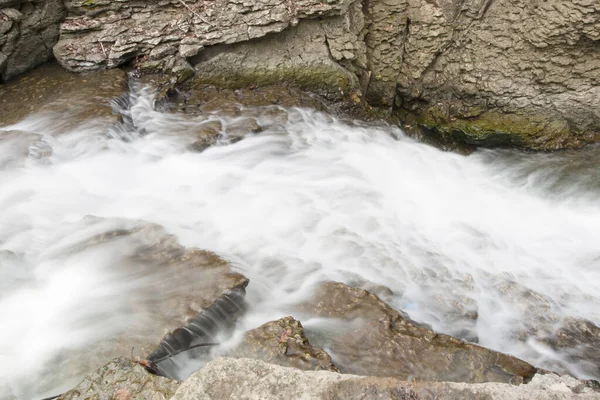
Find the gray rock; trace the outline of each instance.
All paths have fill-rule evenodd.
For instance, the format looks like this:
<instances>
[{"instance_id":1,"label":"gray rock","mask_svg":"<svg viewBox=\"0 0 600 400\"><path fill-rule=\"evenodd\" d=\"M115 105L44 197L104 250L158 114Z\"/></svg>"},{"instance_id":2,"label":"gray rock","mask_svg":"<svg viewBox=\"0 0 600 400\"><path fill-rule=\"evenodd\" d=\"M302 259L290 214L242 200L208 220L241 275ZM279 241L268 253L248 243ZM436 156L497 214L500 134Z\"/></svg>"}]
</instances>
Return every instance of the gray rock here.
<instances>
[{"instance_id":1,"label":"gray rock","mask_svg":"<svg viewBox=\"0 0 600 400\"><path fill-rule=\"evenodd\" d=\"M358 81L355 75L330 58L326 31L318 21L301 21L296 27L292 27L277 35L232 45L220 45L205 49L200 55L195 66L197 74L196 80L200 83L235 89L276 84L283 82L310 92L316 93L331 99L338 99L358 90Z\"/></svg>"},{"instance_id":2,"label":"gray rock","mask_svg":"<svg viewBox=\"0 0 600 400\"><path fill-rule=\"evenodd\" d=\"M0 52L7 58L4 62L0 59L0 82L10 79L52 59L53 55L52 49L59 39L59 24L67 15L66 9L62 0L54 0L27 2L23 1L5 1L0 2Z\"/></svg>"},{"instance_id":3,"label":"gray rock","mask_svg":"<svg viewBox=\"0 0 600 400\"><path fill-rule=\"evenodd\" d=\"M473 400L485 399L494 400L523 400L538 399L542 400L577 399L599 399L600 395L587 388L582 388L571 383L566 383L558 376L545 376L541 382L536 376L531 384L517 386L498 383L475 384L440 382L408 382L393 378L377 377L362 377L325 371L302 371L266 363L258 360L221 358L211 362L182 383L172 400L247 399L257 399L266 400L287 398L292 399L342 399L346 400L359 399L415 400L422 399Z\"/></svg>"},{"instance_id":4,"label":"gray rock","mask_svg":"<svg viewBox=\"0 0 600 400\"><path fill-rule=\"evenodd\" d=\"M410 0L407 12L407 26L401 65L397 80L396 104L403 120L436 128L441 134L470 143L488 145L509 145L546 150L578 146L598 139L600 131L599 96L600 63L599 52L600 3L584 0L554 0L542 2L518 2L510 0L469 0L462 2L447 0L436 1Z\"/></svg>"},{"instance_id":5,"label":"gray rock","mask_svg":"<svg viewBox=\"0 0 600 400\"><path fill-rule=\"evenodd\" d=\"M160 72L167 71L186 57L194 58L198 73L209 83L238 88L261 84L286 83L339 99L342 92L358 103L357 89L370 104L393 111L408 127L423 126L433 129L441 138L488 146L506 145L545 150L580 146L600 139L600 74L599 39L600 4L587 0L553 0L523 3L512 0L402 0L361 2L348 0L304 1L265 0L257 3L225 0L188 4L178 0L155 2L93 0L71 0L66 2L70 15L61 25L61 38L53 51L62 65L75 72L111 68L136 59L141 67ZM5 36L2 50L6 55L13 51L17 36L11 36L12 27ZM14 68L20 68L21 62L14 62Z\"/></svg>"}]
</instances>

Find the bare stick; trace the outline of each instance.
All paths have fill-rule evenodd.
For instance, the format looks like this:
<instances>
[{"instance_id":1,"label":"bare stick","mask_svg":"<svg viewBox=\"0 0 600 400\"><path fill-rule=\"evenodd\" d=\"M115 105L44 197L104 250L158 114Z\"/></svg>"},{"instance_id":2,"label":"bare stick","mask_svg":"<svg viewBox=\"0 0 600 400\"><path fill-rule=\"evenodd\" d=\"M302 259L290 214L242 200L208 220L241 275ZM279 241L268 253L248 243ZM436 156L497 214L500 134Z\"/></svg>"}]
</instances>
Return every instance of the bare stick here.
<instances>
[{"instance_id":1,"label":"bare stick","mask_svg":"<svg viewBox=\"0 0 600 400\"><path fill-rule=\"evenodd\" d=\"M198 18L203 22L211 26L214 26L203 17L196 12L182 0L180 0L178 1L182 4L191 12Z\"/></svg>"},{"instance_id":2,"label":"bare stick","mask_svg":"<svg viewBox=\"0 0 600 400\"><path fill-rule=\"evenodd\" d=\"M102 42L100 40L99 43L103 52L104 55L107 59L108 57L108 55L104 46Z\"/></svg>"}]
</instances>

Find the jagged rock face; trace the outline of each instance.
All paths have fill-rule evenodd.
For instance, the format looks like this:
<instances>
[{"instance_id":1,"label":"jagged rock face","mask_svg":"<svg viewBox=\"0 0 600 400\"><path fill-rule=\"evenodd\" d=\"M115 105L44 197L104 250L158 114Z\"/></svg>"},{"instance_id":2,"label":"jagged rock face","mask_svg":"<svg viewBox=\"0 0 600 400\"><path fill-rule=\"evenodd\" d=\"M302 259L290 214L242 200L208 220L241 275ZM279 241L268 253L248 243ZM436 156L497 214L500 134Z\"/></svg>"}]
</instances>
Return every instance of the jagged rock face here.
<instances>
[{"instance_id":1,"label":"jagged rock face","mask_svg":"<svg viewBox=\"0 0 600 400\"><path fill-rule=\"evenodd\" d=\"M221 358L211 362L182 383L172 400L247 399L259 399L266 400L287 398L292 399L354 400L365 399L409 400L445 399L450 400L473 400L486 399L493 400L516 399L522 400L535 399L543 400L576 399L599 399L598 394L581 382L571 378L554 375L536 375L529 384L517 386L496 383L474 384L443 382L409 382L394 378L376 377L362 377L325 371L302 371L266 363L258 360Z\"/></svg>"},{"instance_id":2,"label":"jagged rock face","mask_svg":"<svg viewBox=\"0 0 600 400\"><path fill-rule=\"evenodd\" d=\"M123 356L112 361L89 375L76 387L59 397L59 400L78 400L115 399L119 400L140 399L166 400L171 398L179 386L179 382L150 374L140 365Z\"/></svg>"},{"instance_id":3,"label":"jagged rock face","mask_svg":"<svg viewBox=\"0 0 600 400\"><path fill-rule=\"evenodd\" d=\"M8 80L53 58L52 50L59 38L59 24L66 16L66 10L62 0L35 1L13 0L0 1L0 82Z\"/></svg>"},{"instance_id":4,"label":"jagged rock face","mask_svg":"<svg viewBox=\"0 0 600 400\"><path fill-rule=\"evenodd\" d=\"M116 67L137 58L139 67L148 70L168 71L189 76L191 62L205 82L235 88L277 83L288 83L336 99L360 92L371 105L392 108L408 126L419 125L433 129L443 137L478 145L492 146L505 145L544 150L579 146L600 139L600 28L600 4L589 0L560 0L521 2L516 0L340 0L324 2L313 0L298 1L270 0L247 3L231 0L209 2L108 0L72 0L66 2L70 16L61 24L61 39L53 51L62 65L74 72Z\"/></svg>"},{"instance_id":5,"label":"jagged rock face","mask_svg":"<svg viewBox=\"0 0 600 400\"><path fill-rule=\"evenodd\" d=\"M468 143L490 145L508 145L547 150L576 146L598 139L600 131L599 97L600 63L600 3L587 0L563 0L523 2L512 0L427 1L412 1L408 11L409 25L398 82L396 102L400 112L407 121L426 125Z\"/></svg>"},{"instance_id":6,"label":"jagged rock face","mask_svg":"<svg viewBox=\"0 0 600 400\"><path fill-rule=\"evenodd\" d=\"M350 287L340 283L331 282L320 285L315 294L300 307L299 311L306 317L330 318L352 321L352 326L328 338L310 338L312 343L328 349L341 372L360 375L391 376L406 380L413 378L419 380L465 382L475 383L486 382L521 383L530 379L535 373L536 369L528 363L511 356L468 343L450 336L436 333L430 329L415 322L395 310L376 296L364 290Z\"/></svg>"},{"instance_id":7,"label":"jagged rock face","mask_svg":"<svg viewBox=\"0 0 600 400\"><path fill-rule=\"evenodd\" d=\"M330 356L323 350L310 344L304 333L304 330L300 322L291 317L286 317L276 321L272 321L245 333L241 343L233 350L226 353L228 357L259 359L271 363L306 370L325 370L339 372L337 368L333 363Z\"/></svg>"}]
</instances>

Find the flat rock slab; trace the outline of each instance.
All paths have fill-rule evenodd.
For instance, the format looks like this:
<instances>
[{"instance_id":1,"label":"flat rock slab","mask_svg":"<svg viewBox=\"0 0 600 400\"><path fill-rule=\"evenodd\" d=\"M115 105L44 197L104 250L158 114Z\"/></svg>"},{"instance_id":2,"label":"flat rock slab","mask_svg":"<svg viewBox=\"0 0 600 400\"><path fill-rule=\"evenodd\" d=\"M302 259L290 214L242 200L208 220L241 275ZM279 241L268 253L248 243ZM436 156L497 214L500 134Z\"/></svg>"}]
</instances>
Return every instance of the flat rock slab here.
<instances>
[{"instance_id":1,"label":"flat rock slab","mask_svg":"<svg viewBox=\"0 0 600 400\"><path fill-rule=\"evenodd\" d=\"M76 74L66 71L56 64L47 64L26 74L11 82L0 85L0 127L16 123L39 112L55 112L68 113L70 122L75 124L93 120L109 125L117 122L117 116L112 113L111 100L121 95L127 88L127 77L124 71L117 69L95 73L83 74Z\"/></svg>"},{"instance_id":2,"label":"flat rock slab","mask_svg":"<svg viewBox=\"0 0 600 400\"><path fill-rule=\"evenodd\" d=\"M342 374L326 371L304 371L266 363L258 360L221 358L211 362L184 382L173 396L172 400L245 399L305 399L350 400L357 399L415 400L422 399L469 400L523 400L599 399L600 395L590 389L575 384L576 380L565 382L558 375L544 376L540 382L536 376L530 384L517 386L498 383L475 384L440 382L407 382L396 378L364 377Z\"/></svg>"},{"instance_id":3,"label":"flat rock slab","mask_svg":"<svg viewBox=\"0 0 600 400\"><path fill-rule=\"evenodd\" d=\"M529 364L512 356L484 348L447 335L439 334L411 320L366 290L350 287L341 283L328 282L319 286L313 296L299 307L299 311L303 318L316 317L352 321L352 327L328 338L309 337L313 344L326 348L331 352L334 361L343 373L372 376L391 376L406 380L446 381L475 383L486 382L497 382L518 384L529 381L536 372L536 368Z\"/></svg>"}]
</instances>

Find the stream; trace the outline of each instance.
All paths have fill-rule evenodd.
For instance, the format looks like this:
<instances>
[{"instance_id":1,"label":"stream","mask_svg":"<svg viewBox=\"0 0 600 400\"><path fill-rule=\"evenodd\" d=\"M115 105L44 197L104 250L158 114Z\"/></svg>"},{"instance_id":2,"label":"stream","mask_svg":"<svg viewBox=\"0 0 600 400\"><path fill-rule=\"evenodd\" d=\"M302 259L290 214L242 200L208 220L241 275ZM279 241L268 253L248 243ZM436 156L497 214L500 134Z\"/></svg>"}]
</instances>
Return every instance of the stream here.
<instances>
[{"instance_id":1,"label":"stream","mask_svg":"<svg viewBox=\"0 0 600 400\"><path fill-rule=\"evenodd\" d=\"M538 339L557 330L563 318L578 317L600 324L600 160L597 147L546 154L530 154L509 150L479 150L467 156L439 150L406 137L400 129L380 123L349 122L325 113L299 108L287 109L288 120L231 144L224 140L200 153L191 151L178 132L198 123L186 116L156 111L148 90L134 93L130 113L133 124L111 127L72 120L69 110L36 113L17 123L0 128L0 372L0 399L35 398L69 389L83 377L78 372L55 381L42 391L31 384L42 378L53 382L49 373L65 351L89 347L116 333L116 327L137 317L123 304L134 299L151 302L153 288L169 276L126 276L114 268L114 254L122 250L108 246L72 254L65 250L81 236L91 234L85 218L100 217L107 223L92 227L95 233L115 228L111 221L140 220L160 225L184 245L216 251L249 279L247 299L250 308L237 327L240 333L287 314L290 306L309 294L316 283L331 280L349 283L366 281L392 289L390 304L440 332L455 335L516 356L540 367L559 365L581 378L600 378L546 346ZM318 321L303 321L307 329L320 329ZM225 119L216 112L209 119Z\"/></svg>"}]
</instances>

